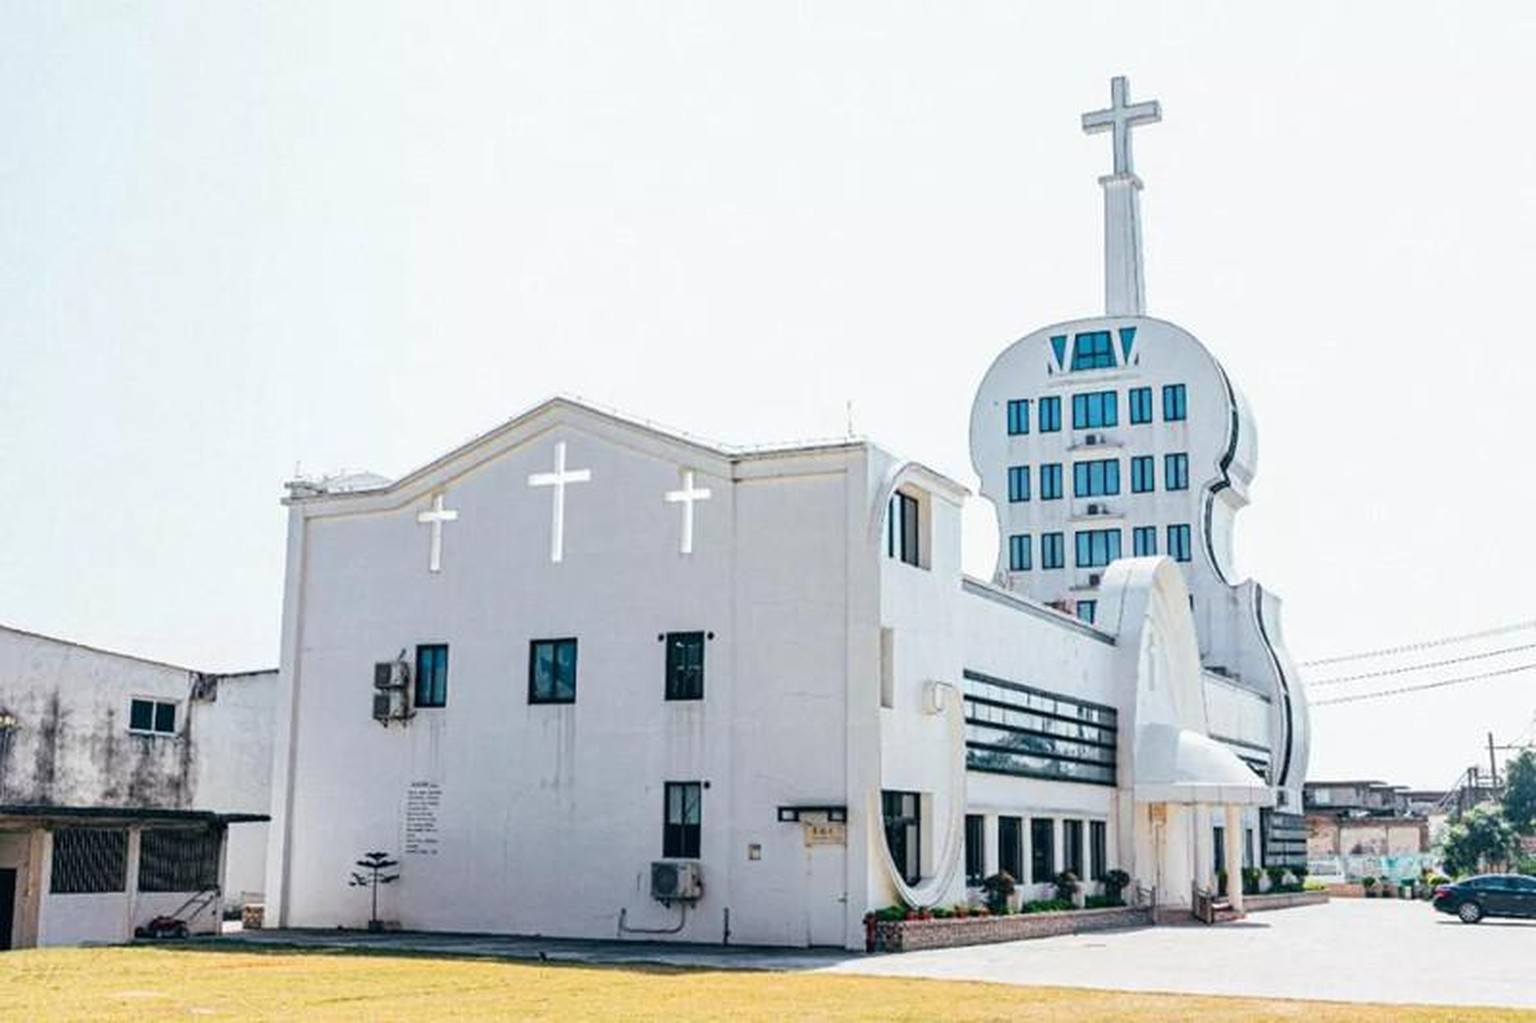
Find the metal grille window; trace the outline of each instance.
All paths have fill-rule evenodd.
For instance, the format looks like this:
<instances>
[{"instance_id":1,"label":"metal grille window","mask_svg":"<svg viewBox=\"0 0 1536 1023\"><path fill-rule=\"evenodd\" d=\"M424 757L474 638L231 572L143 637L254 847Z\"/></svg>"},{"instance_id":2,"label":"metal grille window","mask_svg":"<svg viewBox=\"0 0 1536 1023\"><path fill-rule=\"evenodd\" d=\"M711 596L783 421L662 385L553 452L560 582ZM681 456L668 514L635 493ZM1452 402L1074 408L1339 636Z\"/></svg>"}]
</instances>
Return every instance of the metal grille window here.
<instances>
[{"instance_id":1,"label":"metal grille window","mask_svg":"<svg viewBox=\"0 0 1536 1023\"><path fill-rule=\"evenodd\" d=\"M147 892L191 892L204 891L218 886L218 872L222 835L214 829L176 829L147 829L142 832L138 884L139 890Z\"/></svg>"},{"instance_id":2,"label":"metal grille window","mask_svg":"<svg viewBox=\"0 0 1536 1023\"><path fill-rule=\"evenodd\" d=\"M88 828L61 828L54 832L50 891L55 894L77 894L123 892L126 887L127 832L123 829Z\"/></svg>"},{"instance_id":3,"label":"metal grille window","mask_svg":"<svg viewBox=\"0 0 1536 1023\"><path fill-rule=\"evenodd\" d=\"M666 686L665 699L670 700L701 700L704 694L704 659L705 635L701 632L666 633Z\"/></svg>"},{"instance_id":4,"label":"metal grille window","mask_svg":"<svg viewBox=\"0 0 1536 1023\"><path fill-rule=\"evenodd\" d=\"M665 807L663 856L669 858L681 858L694 859L700 857L701 839L701 799L702 787L700 782L669 782L664 784L664 799Z\"/></svg>"}]
</instances>

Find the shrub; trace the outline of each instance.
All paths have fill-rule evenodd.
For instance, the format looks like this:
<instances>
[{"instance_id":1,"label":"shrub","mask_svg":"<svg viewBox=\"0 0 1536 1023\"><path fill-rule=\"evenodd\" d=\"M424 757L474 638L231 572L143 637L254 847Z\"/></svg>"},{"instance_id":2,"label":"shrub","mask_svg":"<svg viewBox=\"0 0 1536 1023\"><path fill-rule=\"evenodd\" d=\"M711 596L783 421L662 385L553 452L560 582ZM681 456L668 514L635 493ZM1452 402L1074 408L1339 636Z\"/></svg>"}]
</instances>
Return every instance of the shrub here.
<instances>
[{"instance_id":1,"label":"shrub","mask_svg":"<svg viewBox=\"0 0 1536 1023\"><path fill-rule=\"evenodd\" d=\"M1121 907L1125 905L1122 895L1117 892L1116 894L1094 895L1085 898L1085 908L1095 909Z\"/></svg>"},{"instance_id":2,"label":"shrub","mask_svg":"<svg viewBox=\"0 0 1536 1023\"><path fill-rule=\"evenodd\" d=\"M1120 898L1125 889L1130 885L1132 878L1125 870L1117 868L1109 871L1103 876L1103 883L1105 895Z\"/></svg>"},{"instance_id":3,"label":"shrub","mask_svg":"<svg viewBox=\"0 0 1536 1023\"><path fill-rule=\"evenodd\" d=\"M1261 876L1263 872L1257 867L1244 867L1241 872L1242 893L1251 895L1258 894Z\"/></svg>"},{"instance_id":4,"label":"shrub","mask_svg":"<svg viewBox=\"0 0 1536 1023\"><path fill-rule=\"evenodd\" d=\"M1075 874L1070 871L1062 871L1056 875L1053 882L1056 892L1056 899L1070 904L1079 886L1079 881Z\"/></svg>"},{"instance_id":5,"label":"shrub","mask_svg":"<svg viewBox=\"0 0 1536 1023\"><path fill-rule=\"evenodd\" d=\"M1265 871L1270 883L1272 889L1280 889L1284 882L1287 869L1283 867L1266 867Z\"/></svg>"},{"instance_id":6,"label":"shrub","mask_svg":"<svg viewBox=\"0 0 1536 1023\"><path fill-rule=\"evenodd\" d=\"M1065 911L1071 910L1075 907L1070 899L1056 899L1033 900L1024 904L1021 908L1021 913L1035 913Z\"/></svg>"},{"instance_id":7,"label":"shrub","mask_svg":"<svg viewBox=\"0 0 1536 1023\"><path fill-rule=\"evenodd\" d=\"M1008 911L1008 899L1016 890L1016 880L1005 870L983 879L982 886L987 907L994 913L1000 915Z\"/></svg>"}]
</instances>

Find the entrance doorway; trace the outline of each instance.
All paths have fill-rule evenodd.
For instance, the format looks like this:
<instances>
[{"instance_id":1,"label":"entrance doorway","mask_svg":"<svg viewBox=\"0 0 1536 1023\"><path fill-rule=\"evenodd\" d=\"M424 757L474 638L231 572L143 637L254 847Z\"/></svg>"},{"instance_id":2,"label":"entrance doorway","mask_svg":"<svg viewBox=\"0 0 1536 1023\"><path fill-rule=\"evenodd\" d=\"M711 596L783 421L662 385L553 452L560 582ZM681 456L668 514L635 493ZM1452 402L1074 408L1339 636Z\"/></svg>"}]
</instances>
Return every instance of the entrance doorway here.
<instances>
[{"instance_id":1,"label":"entrance doorway","mask_svg":"<svg viewBox=\"0 0 1536 1023\"><path fill-rule=\"evenodd\" d=\"M10 950L13 946L12 936L14 921L14 911L17 873L17 869L0 869L0 950Z\"/></svg>"}]
</instances>

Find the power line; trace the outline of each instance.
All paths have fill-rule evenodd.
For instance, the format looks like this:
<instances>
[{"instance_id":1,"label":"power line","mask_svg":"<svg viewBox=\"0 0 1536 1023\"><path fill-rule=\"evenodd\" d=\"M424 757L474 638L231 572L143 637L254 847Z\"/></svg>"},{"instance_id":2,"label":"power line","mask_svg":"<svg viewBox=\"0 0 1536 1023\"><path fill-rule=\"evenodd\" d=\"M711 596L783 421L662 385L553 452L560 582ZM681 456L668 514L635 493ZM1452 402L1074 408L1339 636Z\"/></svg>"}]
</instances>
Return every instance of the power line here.
<instances>
[{"instance_id":1,"label":"power line","mask_svg":"<svg viewBox=\"0 0 1536 1023\"><path fill-rule=\"evenodd\" d=\"M1310 667L1390 655L1456 643L1468 640L1536 628L1536 620L1527 620L1482 631L1398 646L1302 662L1298 662L1298 667Z\"/></svg>"},{"instance_id":2,"label":"power line","mask_svg":"<svg viewBox=\"0 0 1536 1023\"><path fill-rule=\"evenodd\" d=\"M1429 683L1337 697L1311 702L1310 707L1316 707L1375 699L1453 686L1521 672L1536 669L1536 661L1499 670Z\"/></svg>"},{"instance_id":3,"label":"power line","mask_svg":"<svg viewBox=\"0 0 1536 1023\"><path fill-rule=\"evenodd\" d=\"M1536 643L1529 643L1432 662L1410 665L1341 677L1305 682L1309 688L1341 684L1374 678L1392 676L1491 658L1511 653L1536 649Z\"/></svg>"}]
</instances>

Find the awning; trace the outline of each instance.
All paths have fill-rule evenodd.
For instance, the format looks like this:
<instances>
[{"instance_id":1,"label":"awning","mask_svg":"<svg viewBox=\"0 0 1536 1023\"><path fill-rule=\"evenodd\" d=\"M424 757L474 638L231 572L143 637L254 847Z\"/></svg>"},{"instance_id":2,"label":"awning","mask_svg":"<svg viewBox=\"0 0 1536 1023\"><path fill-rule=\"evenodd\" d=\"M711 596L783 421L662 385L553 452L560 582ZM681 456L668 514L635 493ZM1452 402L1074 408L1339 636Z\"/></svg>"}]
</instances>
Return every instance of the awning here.
<instances>
[{"instance_id":1,"label":"awning","mask_svg":"<svg viewBox=\"0 0 1536 1023\"><path fill-rule=\"evenodd\" d=\"M1269 785L1228 748L1205 735L1169 724L1148 724L1138 727L1135 745L1134 797L1137 802L1220 805L1273 806L1274 797Z\"/></svg>"},{"instance_id":2,"label":"awning","mask_svg":"<svg viewBox=\"0 0 1536 1023\"><path fill-rule=\"evenodd\" d=\"M166 809L147 807L66 806L29 804L0 804L0 823L9 817L41 822L91 820L100 821L162 824L181 823L223 824L268 822L271 816L265 814L243 813L221 813L203 810Z\"/></svg>"}]
</instances>

